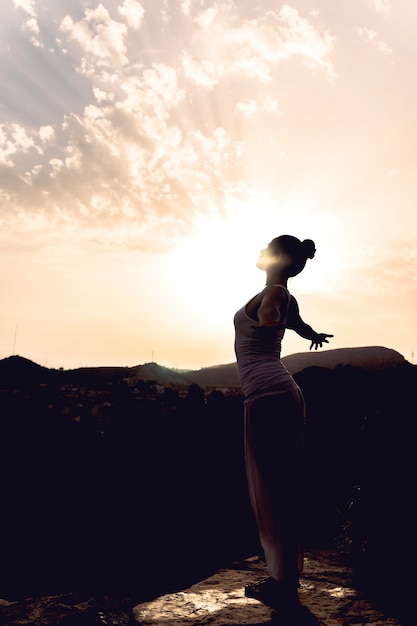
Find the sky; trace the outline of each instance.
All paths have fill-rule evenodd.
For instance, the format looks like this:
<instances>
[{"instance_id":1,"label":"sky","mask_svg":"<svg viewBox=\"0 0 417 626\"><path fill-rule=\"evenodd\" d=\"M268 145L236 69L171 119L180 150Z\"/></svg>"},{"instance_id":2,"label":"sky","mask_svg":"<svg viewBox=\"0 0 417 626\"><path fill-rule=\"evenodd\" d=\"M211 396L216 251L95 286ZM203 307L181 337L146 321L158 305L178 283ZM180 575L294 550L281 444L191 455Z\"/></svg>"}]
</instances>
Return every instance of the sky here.
<instances>
[{"instance_id":1,"label":"sky","mask_svg":"<svg viewBox=\"0 0 417 626\"><path fill-rule=\"evenodd\" d=\"M288 286L299 303L302 318L318 332L335 334L328 348L381 345L398 351L413 363L417 345L417 5L415 0L108 0L0 0L0 359L16 353L48 367L131 366L152 361L170 367L189 369L234 362L234 312L264 287L265 276L255 265L260 251L275 235L288 234L315 240L317 254ZM284 339L283 355L306 351L310 343L288 330Z\"/></svg>"}]
</instances>

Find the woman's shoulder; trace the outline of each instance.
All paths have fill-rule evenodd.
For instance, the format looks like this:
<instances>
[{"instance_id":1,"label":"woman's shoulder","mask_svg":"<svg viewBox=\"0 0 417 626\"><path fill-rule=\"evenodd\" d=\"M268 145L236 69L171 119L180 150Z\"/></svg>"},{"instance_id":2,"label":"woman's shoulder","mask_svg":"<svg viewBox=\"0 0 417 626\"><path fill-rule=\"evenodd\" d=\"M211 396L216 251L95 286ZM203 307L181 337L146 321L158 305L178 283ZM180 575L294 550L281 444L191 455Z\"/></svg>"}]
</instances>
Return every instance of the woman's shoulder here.
<instances>
[{"instance_id":1,"label":"woman's shoulder","mask_svg":"<svg viewBox=\"0 0 417 626\"><path fill-rule=\"evenodd\" d=\"M281 300L289 302L292 297L286 286L282 284L270 284L272 285L267 285L262 293L271 297Z\"/></svg>"}]
</instances>

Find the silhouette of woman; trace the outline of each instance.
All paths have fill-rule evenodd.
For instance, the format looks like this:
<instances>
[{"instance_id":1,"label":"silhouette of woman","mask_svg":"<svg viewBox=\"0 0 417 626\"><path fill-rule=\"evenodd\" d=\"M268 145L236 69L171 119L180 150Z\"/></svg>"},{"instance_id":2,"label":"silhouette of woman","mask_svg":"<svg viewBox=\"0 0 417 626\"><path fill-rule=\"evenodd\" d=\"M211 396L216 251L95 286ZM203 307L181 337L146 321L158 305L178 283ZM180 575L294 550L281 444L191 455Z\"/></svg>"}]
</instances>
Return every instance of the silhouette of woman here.
<instances>
[{"instance_id":1,"label":"silhouette of woman","mask_svg":"<svg viewBox=\"0 0 417 626\"><path fill-rule=\"evenodd\" d=\"M314 258L316 246L312 240L301 240L289 235L282 235L272 240L259 256L257 267L266 272L266 287L235 314L235 348L240 380L245 396L245 456L249 496L258 527L259 536L270 577L261 582L244 588L246 595L293 616L298 626L315 623L313 615L300 604L298 596L299 576L303 566L302 537L302 456L305 407L301 391L280 359L281 343L286 327L311 341L310 349L321 347L332 335L316 332L301 319L297 302L287 289L288 279L302 272L308 258Z\"/></svg>"}]
</instances>

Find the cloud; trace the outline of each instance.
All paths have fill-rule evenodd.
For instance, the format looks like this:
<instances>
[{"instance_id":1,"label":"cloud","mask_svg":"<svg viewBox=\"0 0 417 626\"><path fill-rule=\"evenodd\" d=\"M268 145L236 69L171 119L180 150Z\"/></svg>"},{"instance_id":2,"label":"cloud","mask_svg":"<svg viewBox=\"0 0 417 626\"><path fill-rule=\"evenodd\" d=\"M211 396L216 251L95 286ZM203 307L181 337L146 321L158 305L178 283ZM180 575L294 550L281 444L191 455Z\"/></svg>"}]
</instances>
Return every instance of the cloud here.
<instances>
[{"instance_id":1,"label":"cloud","mask_svg":"<svg viewBox=\"0 0 417 626\"><path fill-rule=\"evenodd\" d=\"M259 106L256 100L252 99L246 102L239 102L236 106L237 111L238 111L243 114L244 117L249 118L259 112Z\"/></svg>"},{"instance_id":2,"label":"cloud","mask_svg":"<svg viewBox=\"0 0 417 626\"><path fill-rule=\"evenodd\" d=\"M192 0L181 0L180 3L180 10L182 14L187 16L188 15L190 14L191 8Z\"/></svg>"},{"instance_id":3,"label":"cloud","mask_svg":"<svg viewBox=\"0 0 417 626\"><path fill-rule=\"evenodd\" d=\"M376 13L381 14L385 16L389 14L392 10L392 6L389 0L368 0L368 2L374 9Z\"/></svg>"},{"instance_id":4,"label":"cloud","mask_svg":"<svg viewBox=\"0 0 417 626\"><path fill-rule=\"evenodd\" d=\"M218 17L221 16L222 10L218 3L214 3L211 7L202 11L194 18L194 22L205 32L210 32L213 27L218 29L218 25L215 23ZM230 10L231 6L230 2L227 6L227 4L223 5L223 10Z\"/></svg>"},{"instance_id":5,"label":"cloud","mask_svg":"<svg viewBox=\"0 0 417 626\"><path fill-rule=\"evenodd\" d=\"M27 31L30 35L30 40L34 46L39 48L43 47L43 45L39 38L40 34L40 30L38 22L38 18L35 6L35 0L12 0L13 4L16 9L21 9L29 16L26 20L22 25L22 30Z\"/></svg>"},{"instance_id":6,"label":"cloud","mask_svg":"<svg viewBox=\"0 0 417 626\"><path fill-rule=\"evenodd\" d=\"M0 165L13 167L13 159L16 155L21 154L28 153L31 149L35 149L39 153L41 153L41 149L36 146L35 140L33 134L19 124L12 123L10 124L4 124L0 125Z\"/></svg>"},{"instance_id":7,"label":"cloud","mask_svg":"<svg viewBox=\"0 0 417 626\"><path fill-rule=\"evenodd\" d=\"M43 47L43 45L39 39L40 31L38 23L35 18L30 18L25 22L23 26L23 30L25 30L29 32L31 36L30 37L31 41L35 47Z\"/></svg>"},{"instance_id":8,"label":"cloud","mask_svg":"<svg viewBox=\"0 0 417 626\"><path fill-rule=\"evenodd\" d=\"M223 4L215 3L209 8L193 16L194 23L199 27L199 33L195 35L195 56L191 59L189 55L183 55L183 68L190 80L195 80L196 84L211 90L216 83L228 78L246 76L266 84L272 80L274 68L285 61L299 60L310 69L322 71L331 79L336 78L332 60L334 38L327 32L320 34L316 28L294 8L284 5L279 12L267 11L256 19L239 19L236 7L231 1Z\"/></svg>"},{"instance_id":9,"label":"cloud","mask_svg":"<svg viewBox=\"0 0 417 626\"><path fill-rule=\"evenodd\" d=\"M335 74L331 60L335 38L326 31L322 36L305 18L301 18L297 10L292 8L285 4L281 10L279 15L284 25L283 39L285 44L285 57L300 56L306 65L311 68L325 71L330 78L334 78Z\"/></svg>"},{"instance_id":10,"label":"cloud","mask_svg":"<svg viewBox=\"0 0 417 626\"><path fill-rule=\"evenodd\" d=\"M191 66L192 78L181 68L165 62L130 63L132 42L129 37L140 25L145 15L138 2L124 1L114 15L101 4L94 9L87 9L77 20L68 14L60 21L61 46L77 62L76 69L91 85L91 101L80 114L68 113L61 123L44 125L32 130L16 125L2 126L0 138L0 162L8 170L0 178L3 202L2 224L26 224L29 216L37 215L48 227L82 227L82 237L119 244L123 241L129 248L153 247L189 231L198 215L224 211L233 198L239 197L245 188L241 142L235 139L219 124L207 129L177 123L189 114L190 85L194 88L197 70ZM202 76L210 76L210 67L203 62ZM264 98L261 107L273 107L273 101ZM186 51L180 49L177 60L186 58Z\"/></svg>"},{"instance_id":11,"label":"cloud","mask_svg":"<svg viewBox=\"0 0 417 626\"><path fill-rule=\"evenodd\" d=\"M118 13L126 18L127 25L135 30L139 30L142 23L145 12L143 8L140 3L135 0L124 0L122 5L118 7Z\"/></svg>"},{"instance_id":12,"label":"cloud","mask_svg":"<svg viewBox=\"0 0 417 626\"><path fill-rule=\"evenodd\" d=\"M236 162L238 148L221 128L210 134L194 131L185 133L172 122L171 117L186 95L178 86L177 72L171 67L161 64L130 75L119 73L117 82L114 73L103 69L96 77L101 92L109 95L106 106L101 102L87 106L81 116L69 115L60 128L42 127L37 134L28 135L24 128L15 125L1 130L1 163L11 166L18 152L47 151L59 136L62 143L65 138L62 158L53 157L46 163L36 165L21 177L11 176L3 181L7 210L2 219L25 219L25 214L41 210L48 224L78 224L84 228L84 237L117 245L122 242L130 248L153 248L188 230L196 214L220 208L227 197L235 193L234 177L230 175L228 162ZM93 57L96 53L96 48L88 44L84 49ZM89 74L89 61L80 68Z\"/></svg>"},{"instance_id":13,"label":"cloud","mask_svg":"<svg viewBox=\"0 0 417 626\"><path fill-rule=\"evenodd\" d=\"M86 9L84 18L76 23L68 14L61 24L61 30L72 40L78 43L85 55L82 62L87 64L92 70L95 64L99 66L108 65L120 66L128 64L126 41L127 29L126 25L111 18L109 11L101 3L94 9ZM119 8L131 17L132 5L126 2Z\"/></svg>"},{"instance_id":14,"label":"cloud","mask_svg":"<svg viewBox=\"0 0 417 626\"><path fill-rule=\"evenodd\" d=\"M216 76L217 72L217 69L214 63L208 59L204 59L200 61L196 61L187 51L183 51L181 60L182 64L182 70L185 77L196 85L202 87L208 91L212 90L215 85L218 84L219 80Z\"/></svg>"},{"instance_id":15,"label":"cloud","mask_svg":"<svg viewBox=\"0 0 417 626\"><path fill-rule=\"evenodd\" d=\"M254 116L258 113L279 113L278 102L277 100L270 97L271 96L267 96L259 102L253 99L245 102L239 102L236 106L236 110L248 119Z\"/></svg>"},{"instance_id":16,"label":"cloud","mask_svg":"<svg viewBox=\"0 0 417 626\"><path fill-rule=\"evenodd\" d=\"M276 94L265 90L277 78L276 71L285 63L294 63L301 72L321 73L326 80L333 80L335 73L333 66L334 37L316 27L295 9L285 4L280 11L260 11L249 17L238 2L193 2L185 0L175 10L167 3L149 6L134 0L120 0L117 4L105 1L77 13L61 8L54 22L47 22L49 36L57 45L54 62L62 60L84 81L83 101L87 104L75 112L68 110L63 118L50 123L46 119L32 128L21 125L2 125L0 132L0 180L2 203L0 213L3 224L59 229L61 233L78 231L81 239L134 249L153 249L189 232L201 215L225 215L248 191L247 146L235 129L238 118L257 118L261 124L268 124L268 116L280 113ZM35 28L37 23L36 4L28 0L15 0L14 4L33 21L33 37L45 34ZM181 26L182 37L166 37L175 24ZM241 86L235 93L230 87L235 83ZM162 4L166 22L161 19Z\"/></svg>"},{"instance_id":17,"label":"cloud","mask_svg":"<svg viewBox=\"0 0 417 626\"><path fill-rule=\"evenodd\" d=\"M52 126L48 125L47 126L43 126L39 128L39 136L42 142L46 143L51 141L54 136L55 136L55 132Z\"/></svg>"},{"instance_id":18,"label":"cloud","mask_svg":"<svg viewBox=\"0 0 417 626\"><path fill-rule=\"evenodd\" d=\"M12 0L13 4L15 8L20 8L22 9L32 17L36 17L35 2L35 0Z\"/></svg>"},{"instance_id":19,"label":"cloud","mask_svg":"<svg viewBox=\"0 0 417 626\"><path fill-rule=\"evenodd\" d=\"M378 38L378 34L374 30L364 27L357 27L356 31L359 37L363 39L368 43L372 45L379 51L383 53L392 53L392 48L382 40Z\"/></svg>"}]
</instances>

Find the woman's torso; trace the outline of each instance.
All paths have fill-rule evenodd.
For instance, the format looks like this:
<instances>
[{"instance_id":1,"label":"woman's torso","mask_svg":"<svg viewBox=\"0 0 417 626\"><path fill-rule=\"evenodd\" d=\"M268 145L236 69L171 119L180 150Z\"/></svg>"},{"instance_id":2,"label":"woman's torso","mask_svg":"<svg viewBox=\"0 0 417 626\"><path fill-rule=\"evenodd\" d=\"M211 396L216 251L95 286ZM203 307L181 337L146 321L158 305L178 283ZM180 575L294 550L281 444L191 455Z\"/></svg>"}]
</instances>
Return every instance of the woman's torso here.
<instances>
[{"instance_id":1,"label":"woman's torso","mask_svg":"<svg viewBox=\"0 0 417 626\"><path fill-rule=\"evenodd\" d=\"M286 300L285 310L281 311L281 321L278 326L270 327L261 326L256 317L256 304L262 300L262 292L238 310L234 317L235 333L235 351L237 360L240 382L246 397L255 393L271 391L284 391L296 388L296 383L280 359L281 351L281 344L285 331L285 325L291 296L286 288L282 285L273 285L285 290ZM248 304L250 311L248 315Z\"/></svg>"}]
</instances>

